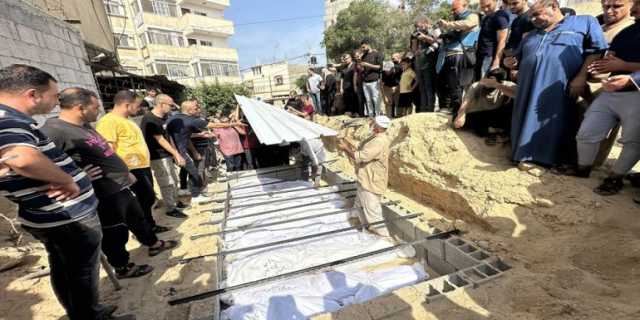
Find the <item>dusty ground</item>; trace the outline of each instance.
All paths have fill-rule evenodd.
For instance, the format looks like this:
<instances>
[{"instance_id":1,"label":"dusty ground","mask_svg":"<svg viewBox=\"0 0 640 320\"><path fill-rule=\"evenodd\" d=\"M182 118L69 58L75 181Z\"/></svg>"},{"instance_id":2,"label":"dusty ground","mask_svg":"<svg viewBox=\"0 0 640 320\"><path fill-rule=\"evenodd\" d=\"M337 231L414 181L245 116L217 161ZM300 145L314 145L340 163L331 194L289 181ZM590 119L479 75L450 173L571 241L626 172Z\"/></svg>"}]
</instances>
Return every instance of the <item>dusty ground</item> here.
<instances>
[{"instance_id":1,"label":"dusty ground","mask_svg":"<svg viewBox=\"0 0 640 320\"><path fill-rule=\"evenodd\" d=\"M389 133L393 139L391 161L389 198L402 200L402 205L412 211L424 213L423 220L433 224L453 225L468 232L464 237L508 260L515 267L503 277L476 289L465 290L427 305L423 303L423 293L409 287L366 304L346 308L337 314L318 317L325 319L640 319L640 209L631 202L633 190L629 187L620 195L604 198L591 192L604 175L603 171L596 172L593 178L585 180L556 176L538 169L522 173L507 161L508 147L489 147L470 133L450 131L442 114L421 114L394 121ZM203 208L188 211L192 217L184 221L161 217L159 221L177 228L165 236L182 240L181 246L169 254L151 258L132 239L133 261L153 264L157 269L147 278L122 281L126 288L116 293L103 276L101 288L106 301L118 304L122 310L135 312L142 319L185 319L202 313L208 302L191 307L168 307L165 302L171 298L203 291L215 284L214 260L209 259L184 266L177 263L178 258L214 251L215 238L190 241L187 235L216 229L198 226L210 216L198 213ZM20 249L31 256L24 265L0 274L0 319L59 319L63 313L52 294L47 277L36 280L19 280L23 276L46 263L42 247L27 237ZM8 257L22 254L7 241L8 228L0 221L0 266ZM341 132L354 140L362 139L368 133L365 127ZM345 118L320 119L321 123L338 129ZM342 159L333 166L348 173L353 171L347 160ZM325 141L332 156L337 156L334 141ZM11 212L5 206L0 212Z\"/></svg>"},{"instance_id":2,"label":"dusty ground","mask_svg":"<svg viewBox=\"0 0 640 320\"><path fill-rule=\"evenodd\" d=\"M337 314L318 318L326 319L640 319L640 210L631 200L634 191L629 185L622 194L610 197L601 197L591 191L606 173L598 170L590 180L559 177L540 169L524 172L513 167L507 159L509 148L502 146L489 147L470 133L449 130L445 116L437 114L420 114L394 121L389 133L393 140L390 163L390 190L386 197L404 199L403 204L413 211L424 213L424 219L433 224L452 224L468 232L464 237L508 260L515 267L501 279L476 289L462 291L449 298L427 305L423 303L423 292L415 292L408 288L361 306L350 307ZM368 134L366 127L341 130L341 134L359 141ZM344 118L319 119L332 128L339 128ZM352 172L351 165L344 159L334 165L346 172ZM327 139L328 148L335 153L335 144Z\"/></svg>"},{"instance_id":3,"label":"dusty ground","mask_svg":"<svg viewBox=\"0 0 640 320\"><path fill-rule=\"evenodd\" d=\"M209 300L204 303L171 307L167 304L168 300L213 289L215 282L215 260L211 259L200 260L184 265L177 263L180 258L209 253L214 251L217 238L207 238L191 241L188 236L197 233L215 231L217 227L209 226L200 226L198 224L210 220L211 214L199 212L210 206L194 206L185 212L191 216L184 221L163 215L163 208L156 210L156 215L159 224L173 227L172 231L159 235L160 239L177 239L181 242L180 246L168 253L164 253L152 258L147 256L147 248L141 248L136 240L131 238L128 244L132 262L151 264L155 269L151 274L135 279L121 280L122 290L116 292L106 277L106 273L102 271L100 287L101 297L105 303L119 305L117 313L128 312L136 314L139 320L171 320L194 319L206 314L210 314L213 306ZM21 278L48 265L45 251L40 243L25 235L22 245L16 249L7 238L9 228L2 222L0 226L0 265L24 254L28 255L26 261L20 266L0 274L0 320L57 320L66 318L51 289L48 276L33 280L25 280ZM11 208L4 203L0 213L12 212Z\"/></svg>"}]
</instances>

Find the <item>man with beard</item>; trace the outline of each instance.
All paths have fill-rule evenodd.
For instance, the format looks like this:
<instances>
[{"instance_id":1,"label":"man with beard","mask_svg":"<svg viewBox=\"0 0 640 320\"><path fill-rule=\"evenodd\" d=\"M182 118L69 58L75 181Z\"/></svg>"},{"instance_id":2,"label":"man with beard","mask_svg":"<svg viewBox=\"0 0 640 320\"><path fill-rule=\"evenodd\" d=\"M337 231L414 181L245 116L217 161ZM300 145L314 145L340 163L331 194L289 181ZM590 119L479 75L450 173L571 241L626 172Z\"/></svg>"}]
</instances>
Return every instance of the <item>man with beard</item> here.
<instances>
[{"instance_id":1,"label":"man with beard","mask_svg":"<svg viewBox=\"0 0 640 320\"><path fill-rule=\"evenodd\" d=\"M583 65L591 63L607 48L606 40L596 19L590 16L562 16L557 0L538 0L530 9L530 18L536 29L530 32L523 40L516 56L505 59L505 64L510 67L518 66L520 75L526 74L526 77L519 77L518 88L513 115L511 136L513 160L520 163L519 168L526 171L532 167L530 163L553 166L576 163L575 135L578 127L578 111L575 103L578 96L586 85L584 79L575 79Z\"/></svg>"}]
</instances>

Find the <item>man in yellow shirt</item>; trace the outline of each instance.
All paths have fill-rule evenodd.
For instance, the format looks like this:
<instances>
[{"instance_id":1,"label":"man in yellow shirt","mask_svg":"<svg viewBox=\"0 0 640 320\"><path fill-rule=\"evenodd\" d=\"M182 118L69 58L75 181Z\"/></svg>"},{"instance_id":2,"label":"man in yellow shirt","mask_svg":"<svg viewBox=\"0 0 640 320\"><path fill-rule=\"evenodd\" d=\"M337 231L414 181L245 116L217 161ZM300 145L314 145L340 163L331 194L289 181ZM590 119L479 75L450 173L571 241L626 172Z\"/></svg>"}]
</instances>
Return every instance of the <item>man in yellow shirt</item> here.
<instances>
[{"instance_id":1,"label":"man in yellow shirt","mask_svg":"<svg viewBox=\"0 0 640 320\"><path fill-rule=\"evenodd\" d=\"M135 93L129 90L120 90L114 98L114 106L113 110L104 116L97 122L96 129L106 140L127 165L130 171L135 176L136 181L131 187L137 198L145 214L145 218L152 228L155 233L162 233L170 229L156 224L152 214L152 207L155 201L155 194L153 188L153 180L150 165L150 154L141 129L132 121L128 118L138 114L140 110L140 105L142 101Z\"/></svg>"},{"instance_id":2,"label":"man in yellow shirt","mask_svg":"<svg viewBox=\"0 0 640 320\"><path fill-rule=\"evenodd\" d=\"M370 125L372 132L371 136L361 142L357 148L343 140L339 143L339 148L346 153L348 157L354 161L357 179L357 193L353 209L350 213L350 218L358 218L362 224L371 223L383 220L381 198L387 188L388 182L388 164L390 141L385 132L390 124L390 119L385 116L378 116L371 120ZM381 236L388 237L389 233L386 226L367 229L368 231Z\"/></svg>"}]
</instances>

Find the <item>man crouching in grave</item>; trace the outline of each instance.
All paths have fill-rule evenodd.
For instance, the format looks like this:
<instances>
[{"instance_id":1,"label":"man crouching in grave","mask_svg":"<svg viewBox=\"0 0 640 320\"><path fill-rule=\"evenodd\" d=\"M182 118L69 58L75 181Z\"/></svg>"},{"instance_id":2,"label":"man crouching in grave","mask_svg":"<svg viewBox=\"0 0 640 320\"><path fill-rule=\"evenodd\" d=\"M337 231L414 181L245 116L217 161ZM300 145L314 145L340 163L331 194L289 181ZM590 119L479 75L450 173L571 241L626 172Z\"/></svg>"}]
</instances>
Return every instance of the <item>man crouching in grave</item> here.
<instances>
[{"instance_id":1,"label":"man crouching in grave","mask_svg":"<svg viewBox=\"0 0 640 320\"><path fill-rule=\"evenodd\" d=\"M372 223L383 220L381 198L387 188L388 182L388 162L389 157L390 141L388 137L385 133L390 124L390 119L385 116L378 116L368 122L371 131L371 135L360 143L357 148L344 139L340 141L338 148L343 151L354 163L357 181L357 192L353 207L349 214L349 220L357 225L362 224ZM366 231L384 237L389 237L389 233L386 225L378 227L368 227Z\"/></svg>"}]
</instances>

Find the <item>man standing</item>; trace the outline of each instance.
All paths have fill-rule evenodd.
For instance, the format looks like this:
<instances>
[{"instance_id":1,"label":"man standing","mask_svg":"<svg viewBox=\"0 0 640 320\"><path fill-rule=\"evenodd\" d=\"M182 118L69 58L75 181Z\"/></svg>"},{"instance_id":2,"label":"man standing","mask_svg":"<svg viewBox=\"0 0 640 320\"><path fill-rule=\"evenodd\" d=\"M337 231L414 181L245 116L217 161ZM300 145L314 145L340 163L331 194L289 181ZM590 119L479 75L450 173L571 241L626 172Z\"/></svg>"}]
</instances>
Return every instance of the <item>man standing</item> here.
<instances>
[{"instance_id":1,"label":"man standing","mask_svg":"<svg viewBox=\"0 0 640 320\"><path fill-rule=\"evenodd\" d=\"M334 104L336 91L336 79L334 73L335 69L331 67L322 69L324 78L321 87L322 97L324 109L324 114L329 115L333 113Z\"/></svg>"},{"instance_id":2,"label":"man standing","mask_svg":"<svg viewBox=\"0 0 640 320\"><path fill-rule=\"evenodd\" d=\"M11 201L18 205L18 220L24 229L44 244L48 254L51 284L58 300L64 308L70 320L135 319L132 315L117 317L109 316L115 310L114 306L107 308L99 303L99 259L102 234L99 220L96 214L97 201L89 177L65 154L38 129L33 115L50 113L58 103L58 84L50 74L30 66L13 64L0 70L0 157L10 170L0 181L0 191Z\"/></svg>"},{"instance_id":3,"label":"man standing","mask_svg":"<svg viewBox=\"0 0 640 320\"><path fill-rule=\"evenodd\" d=\"M620 32L614 39L609 50L610 55L595 61L589 68L593 74L609 74L613 75L603 82L603 91L595 100L587 111L577 136L578 146L578 165L577 176L588 177L596 156L600 142L604 140L611 129L620 123L622 130L622 136L620 140L623 144L622 152L614 164L612 173L594 192L606 196L618 193L623 188L623 176L629 172L640 158L640 114L639 109L640 93L636 86L627 81L624 86L616 85L613 80L640 72L640 52L637 48L640 38L640 21Z\"/></svg>"},{"instance_id":4,"label":"man standing","mask_svg":"<svg viewBox=\"0 0 640 320\"><path fill-rule=\"evenodd\" d=\"M55 145L69 155L80 167L93 168L88 172L94 172L92 184L99 202L97 209L103 231L102 249L111 265L115 268L119 278L130 278L139 277L151 272L153 268L147 265L137 265L129 262L129 254L125 248L129 238L128 229L132 231L138 241L149 248L149 256L155 256L161 252L175 247L178 242L158 240L145 218L139 203L129 188L135 179L124 162L115 153L105 140L89 124L96 121L100 111L97 95L89 90L81 88L67 88L60 93L60 105L61 111L58 118L49 119L41 130L54 141Z\"/></svg>"},{"instance_id":5,"label":"man standing","mask_svg":"<svg viewBox=\"0 0 640 320\"><path fill-rule=\"evenodd\" d=\"M339 69L341 76L339 87L340 92L342 96L345 111L353 115L357 113L358 100L354 82L354 70L355 64L351 55L352 54L343 54L341 58L341 64Z\"/></svg>"},{"instance_id":6,"label":"man standing","mask_svg":"<svg viewBox=\"0 0 640 320\"><path fill-rule=\"evenodd\" d=\"M246 135L245 129L241 123L231 123L228 117L223 117L220 123L212 124L214 134L218 141L220 149L224 157L228 172L232 172L242 170L242 155L245 153L240 140L239 134Z\"/></svg>"},{"instance_id":7,"label":"man standing","mask_svg":"<svg viewBox=\"0 0 640 320\"><path fill-rule=\"evenodd\" d=\"M365 114L370 117L374 117L381 114L380 103L381 105L381 100L379 82L383 64L384 58L383 54L374 49L371 48L371 40L367 39L363 39L360 48L363 54L360 65L363 69L363 90L366 103L365 110Z\"/></svg>"},{"instance_id":8,"label":"man standing","mask_svg":"<svg viewBox=\"0 0 640 320\"><path fill-rule=\"evenodd\" d=\"M158 89L154 88L151 88L147 90L147 95L146 95L141 103L141 107L148 111L149 111L155 107L156 100L156 96L160 93Z\"/></svg>"},{"instance_id":9,"label":"man standing","mask_svg":"<svg viewBox=\"0 0 640 320\"><path fill-rule=\"evenodd\" d=\"M452 0L452 11L454 15L454 21L448 21L440 20L438 24L443 30L443 35L444 41L443 46L439 52L436 67L439 77L438 82L440 86L438 91L439 97L439 105L440 109L450 109L454 120L461 105L464 86L470 84L472 79L472 66L467 65L468 61L465 63L465 48L473 46L475 42L475 31L479 23L477 15L468 10L468 4L467 0Z\"/></svg>"},{"instance_id":10,"label":"man standing","mask_svg":"<svg viewBox=\"0 0 640 320\"><path fill-rule=\"evenodd\" d=\"M481 27L478 39L478 46L476 54L476 63L474 75L476 82L484 77L488 71L499 68L501 63L502 58L507 39L510 21L509 15L504 10L498 10L497 0L480 0L480 10L484 13L484 17L481 22Z\"/></svg>"},{"instance_id":11,"label":"man standing","mask_svg":"<svg viewBox=\"0 0 640 320\"><path fill-rule=\"evenodd\" d=\"M435 82L436 74L435 67L438 54L439 42L438 38L441 32L438 28L430 31L431 26L428 18L422 17L417 20L415 24L416 29L411 38L411 48L415 58L415 70L417 77L419 91L419 95L416 102L416 112L433 112L435 108L436 97Z\"/></svg>"},{"instance_id":12,"label":"man standing","mask_svg":"<svg viewBox=\"0 0 640 320\"><path fill-rule=\"evenodd\" d=\"M388 182L388 164L390 141L388 137L385 133L390 124L389 118L385 116L378 116L370 120L369 125L372 130L372 135L361 142L357 148L344 140L340 140L339 149L345 152L348 157L354 161L357 179L357 193L353 209L349 214L350 218L358 219L361 224L373 223L383 220L381 198L387 188ZM389 233L386 226L381 227L373 227L367 228L370 232L384 237L388 237Z\"/></svg>"},{"instance_id":13,"label":"man standing","mask_svg":"<svg viewBox=\"0 0 640 320\"><path fill-rule=\"evenodd\" d=\"M155 194L153 188L153 183L150 166L150 154L142 133L139 127L128 118L138 114L140 109L141 99L136 96L134 92L127 90L120 90L114 98L114 106L113 110L104 116L97 122L96 129L106 140L127 165L130 171L135 176L136 181L131 187L137 198L145 214L145 218L151 226L155 233L167 232L169 228L163 226L157 225L153 217L152 211L152 207L155 201Z\"/></svg>"},{"instance_id":14,"label":"man standing","mask_svg":"<svg viewBox=\"0 0 640 320\"><path fill-rule=\"evenodd\" d=\"M400 82L400 78L402 73L402 68L400 65L401 57L401 53L394 53L392 56L392 60L387 67L386 62L382 75L382 90L384 103L385 113L387 116L391 117L395 116L395 108L397 107L399 95L398 86Z\"/></svg>"},{"instance_id":15,"label":"man standing","mask_svg":"<svg viewBox=\"0 0 640 320\"><path fill-rule=\"evenodd\" d=\"M510 53L505 55L511 56L516 49L517 49L525 34L534 29L534 27L530 20L528 4L526 0L507 0L507 4L511 12L516 16L511 25L508 39L505 48Z\"/></svg>"},{"instance_id":16,"label":"man standing","mask_svg":"<svg viewBox=\"0 0 640 320\"><path fill-rule=\"evenodd\" d=\"M184 157L173 147L169 141L169 137L164 127L167 116L172 109L175 103L171 97L165 94L161 94L156 97L153 109L149 112L145 114L141 122L141 129L150 153L151 167L156 180L160 188L161 194L166 207L166 214L176 218L184 218L187 216L178 208L186 206L177 200L177 191L178 181L174 162L181 167L185 166L186 162Z\"/></svg>"},{"instance_id":17,"label":"man standing","mask_svg":"<svg viewBox=\"0 0 640 320\"><path fill-rule=\"evenodd\" d=\"M317 74L313 68L308 68L307 90L312 99L313 106L316 113L322 113L321 98L320 91L320 84L322 81L322 77L318 74Z\"/></svg>"},{"instance_id":18,"label":"man standing","mask_svg":"<svg viewBox=\"0 0 640 320\"><path fill-rule=\"evenodd\" d=\"M527 77L519 77L517 94L513 113L511 139L512 143L513 161L522 162L521 169L526 170L531 167L525 162L532 162L548 166L575 163L575 136L578 128L577 109L575 103L577 97L586 85L585 79L575 79L584 63L588 64L597 58L599 53L607 48L606 40L595 18L588 16L562 16L557 0L538 0L530 9L531 21L537 29L528 34L520 45L521 49L516 57L507 58L504 63L510 66L519 65L519 73Z\"/></svg>"}]
</instances>

